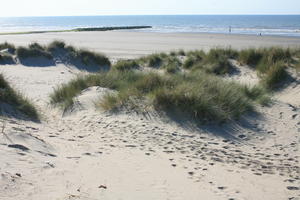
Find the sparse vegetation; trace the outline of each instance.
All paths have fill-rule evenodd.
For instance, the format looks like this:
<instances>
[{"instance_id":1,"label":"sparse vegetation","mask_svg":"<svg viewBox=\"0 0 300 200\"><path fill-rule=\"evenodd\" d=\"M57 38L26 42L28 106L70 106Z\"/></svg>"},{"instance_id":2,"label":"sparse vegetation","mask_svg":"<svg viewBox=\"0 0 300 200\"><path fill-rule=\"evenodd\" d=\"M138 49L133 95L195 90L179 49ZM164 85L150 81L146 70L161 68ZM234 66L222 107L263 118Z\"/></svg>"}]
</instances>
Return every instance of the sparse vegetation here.
<instances>
[{"instance_id":1,"label":"sparse vegetation","mask_svg":"<svg viewBox=\"0 0 300 200\"><path fill-rule=\"evenodd\" d=\"M165 62L165 65L163 67L167 73L175 73L181 70L180 69L180 68L182 64L180 60L176 57L170 56L172 57L168 57Z\"/></svg>"},{"instance_id":2,"label":"sparse vegetation","mask_svg":"<svg viewBox=\"0 0 300 200\"><path fill-rule=\"evenodd\" d=\"M218 75L221 75L230 73L234 68L234 67L230 62L229 60L224 57L220 57L214 61L211 61L213 62L205 65L208 65L204 68L206 72L211 73Z\"/></svg>"},{"instance_id":3,"label":"sparse vegetation","mask_svg":"<svg viewBox=\"0 0 300 200\"><path fill-rule=\"evenodd\" d=\"M39 117L39 115L36 109L33 105L28 99L24 97L18 92L17 92L12 88L10 86L3 76L4 75L0 74L0 102L9 104L15 108L17 110L23 113L29 117L33 119L38 119Z\"/></svg>"},{"instance_id":4,"label":"sparse vegetation","mask_svg":"<svg viewBox=\"0 0 300 200\"><path fill-rule=\"evenodd\" d=\"M262 75L262 82L265 87L269 89L274 89L278 87L278 84L282 83L285 79L287 77L287 73L285 69L286 68L284 64L284 63L279 62L274 64L269 67L268 71L267 71L263 74Z\"/></svg>"},{"instance_id":5,"label":"sparse vegetation","mask_svg":"<svg viewBox=\"0 0 300 200\"><path fill-rule=\"evenodd\" d=\"M2 43L0 45L0 51L3 50L7 49L9 52L14 53L16 49L14 45L6 42Z\"/></svg>"},{"instance_id":6,"label":"sparse vegetation","mask_svg":"<svg viewBox=\"0 0 300 200\"><path fill-rule=\"evenodd\" d=\"M25 59L30 58L43 57L49 59L53 59L60 60L63 62L74 63L79 62L87 66L93 66L110 67L111 64L108 58L102 54L83 49L78 49L70 45L66 45L63 41L56 40L47 45L48 46L43 46L37 43L33 43L26 47L17 47L16 54L19 59ZM99 68L99 70L101 69L103 68Z\"/></svg>"},{"instance_id":7,"label":"sparse vegetation","mask_svg":"<svg viewBox=\"0 0 300 200\"><path fill-rule=\"evenodd\" d=\"M230 49L226 49L214 48L216 49L211 49L208 53L206 59L207 62L214 62L214 61L219 59L222 58L229 59L233 59L237 57L238 56L238 52L236 50Z\"/></svg>"},{"instance_id":8,"label":"sparse vegetation","mask_svg":"<svg viewBox=\"0 0 300 200\"><path fill-rule=\"evenodd\" d=\"M18 47L16 50L16 55L21 59L25 59L33 57L43 57L48 59L52 59L52 56L50 52L44 47L37 43L33 43L26 47Z\"/></svg>"},{"instance_id":9,"label":"sparse vegetation","mask_svg":"<svg viewBox=\"0 0 300 200\"><path fill-rule=\"evenodd\" d=\"M184 63L183 64L183 68L186 69L190 69L194 67L196 65L201 65L206 55L205 56L205 52L201 51L191 51L187 53L187 57Z\"/></svg>"},{"instance_id":10,"label":"sparse vegetation","mask_svg":"<svg viewBox=\"0 0 300 200\"><path fill-rule=\"evenodd\" d=\"M85 49L77 49L73 46L67 45L63 41L55 40L48 45L47 49L55 55L57 51L59 55L60 54L65 54L65 57L69 57L73 60L77 60L88 66L91 65L108 66L112 65L111 64L108 58L102 54L93 52Z\"/></svg>"},{"instance_id":11,"label":"sparse vegetation","mask_svg":"<svg viewBox=\"0 0 300 200\"><path fill-rule=\"evenodd\" d=\"M91 79L89 79L81 77L79 77L75 80L71 81L67 84L64 84L54 90L54 93L50 96L52 105L53 104L59 104L64 108L69 108L74 103L73 101L73 97L74 97L81 92L81 91L89 86L90 82L87 81ZM92 78L92 74L90 77Z\"/></svg>"},{"instance_id":12,"label":"sparse vegetation","mask_svg":"<svg viewBox=\"0 0 300 200\"><path fill-rule=\"evenodd\" d=\"M59 49L65 49L66 45L64 41L56 40L53 41L49 44L47 48L49 52L50 51L51 52L56 50Z\"/></svg>"},{"instance_id":13,"label":"sparse vegetation","mask_svg":"<svg viewBox=\"0 0 300 200\"><path fill-rule=\"evenodd\" d=\"M185 56L186 54L184 50L180 49L178 52L178 55L181 56Z\"/></svg>"},{"instance_id":14,"label":"sparse vegetation","mask_svg":"<svg viewBox=\"0 0 300 200\"><path fill-rule=\"evenodd\" d=\"M108 58L105 56L99 53L92 52L84 49L79 49L75 55L76 55L75 59L76 58L81 60L83 64L87 65L91 65L95 64L101 66L110 66L111 64ZM69 50L71 49L70 47Z\"/></svg>"},{"instance_id":15,"label":"sparse vegetation","mask_svg":"<svg viewBox=\"0 0 300 200\"><path fill-rule=\"evenodd\" d=\"M126 60L120 60L122 61L118 61L113 67L113 69L119 70L121 71L125 71L139 68L139 66L137 62L136 61Z\"/></svg>"},{"instance_id":16,"label":"sparse vegetation","mask_svg":"<svg viewBox=\"0 0 300 200\"><path fill-rule=\"evenodd\" d=\"M104 109L116 109L129 106L132 108L138 108L143 104L159 110L163 110L166 112L170 110L189 115L198 120L221 121L237 118L247 111L253 109L254 103L267 104L270 99L268 95L268 91L278 88L288 75L286 68L291 65L296 68L299 64L299 51L295 50L276 48L266 48L262 49L249 49L238 51L230 49L212 49L206 53L203 51L194 51L184 52L183 50L170 52L170 54L160 53L133 60L122 60L117 62L109 71L78 78L57 88L51 96L51 104L60 105L66 109L73 105L73 100L82 90L92 86L98 86L108 88L116 91L118 93L108 94L100 104ZM54 41L47 46L43 46L36 43L32 43L27 47L21 47L17 48L16 53L17 57L23 58L41 56L49 58L55 57L57 53L70 58L81 62L86 65L93 65L110 66L110 62L108 58L100 54L66 45L63 41ZM261 80L260 86L250 87L227 81L218 75L230 74L235 68L233 59L238 60L241 64L245 64L250 66L257 71ZM141 70L145 67L155 68L150 72ZM5 59L4 54L1 54L0 59ZM5 44L6 48L11 45ZM162 68L166 73L161 72Z\"/></svg>"},{"instance_id":17,"label":"sparse vegetation","mask_svg":"<svg viewBox=\"0 0 300 200\"><path fill-rule=\"evenodd\" d=\"M262 54L258 49L245 49L247 50L243 50L239 53L239 57L238 60L243 64L244 64L255 67L260 61L261 60L263 55Z\"/></svg>"},{"instance_id":18,"label":"sparse vegetation","mask_svg":"<svg viewBox=\"0 0 300 200\"><path fill-rule=\"evenodd\" d=\"M83 89L93 86L98 86L108 88L117 92L108 93L99 104L103 108L107 110L132 109L142 110L151 108L168 113L170 111L182 115L188 115L199 121L216 121L220 122L237 118L246 112L254 109L255 104L267 105L270 101L269 91L279 87L281 82L287 77L286 67L294 60L293 66L297 67L298 57L292 60L293 56L296 56L296 51L286 50L280 50L276 48L269 49L252 49L237 51L230 49L213 49L206 53L202 51L193 51L181 53L185 57L179 57L179 53L174 51L169 54L156 54L144 57L140 59L125 61L120 61L114 65L110 71L78 78L69 83L57 88L51 97L51 103L62 105L66 108L72 105L74 97L80 93ZM229 81L218 75L230 74L235 68L231 59L235 59L256 69L261 79L260 84L252 87L247 86L234 82ZM143 67L155 67L151 72L142 70ZM166 73L161 73L161 69L165 70Z\"/></svg>"},{"instance_id":19,"label":"sparse vegetation","mask_svg":"<svg viewBox=\"0 0 300 200\"><path fill-rule=\"evenodd\" d=\"M158 68L162 66L164 61L164 59L168 58L168 55L164 53L159 53L161 54L154 54L144 57L139 60L140 62L146 64L147 67Z\"/></svg>"},{"instance_id":20,"label":"sparse vegetation","mask_svg":"<svg viewBox=\"0 0 300 200\"><path fill-rule=\"evenodd\" d=\"M141 103L159 110L170 111L178 111L178 114L186 114L200 121L222 121L235 118L254 108L254 103L260 95L253 95L251 89L247 89L248 93L245 92L244 86L231 82L226 81L214 75L208 75L207 73L200 71L187 74L178 74L160 75L156 73L147 73L131 70L124 72L111 70L112 71L95 75L90 75L83 78L81 77L57 89L51 97L51 102L55 104L59 104L65 107L71 105L72 99L84 89L91 86L97 86L109 88L119 92L116 94L108 94L100 104L105 109L117 109L125 107L134 108L139 108ZM252 94L250 99L249 94Z\"/></svg>"}]
</instances>

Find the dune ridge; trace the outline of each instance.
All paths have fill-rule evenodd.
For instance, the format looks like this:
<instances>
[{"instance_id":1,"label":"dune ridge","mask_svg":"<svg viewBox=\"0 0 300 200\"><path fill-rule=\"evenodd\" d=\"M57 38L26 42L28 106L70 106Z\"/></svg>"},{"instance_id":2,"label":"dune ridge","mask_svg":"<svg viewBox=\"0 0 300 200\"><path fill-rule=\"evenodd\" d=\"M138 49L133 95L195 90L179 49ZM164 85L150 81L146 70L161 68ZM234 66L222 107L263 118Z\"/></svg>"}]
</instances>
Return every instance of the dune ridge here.
<instances>
[{"instance_id":1,"label":"dune ridge","mask_svg":"<svg viewBox=\"0 0 300 200\"><path fill-rule=\"evenodd\" d=\"M0 65L0 70L10 84L31 99L41 113L41 123L1 116L2 132L0 139L0 174L0 199L6 199L99 199L179 199L277 199L300 198L299 135L299 112L300 104L297 91L299 90L299 76L295 68L289 67L286 72L294 79L287 86L274 91L273 100L271 106L257 106L257 113L246 113L238 120L219 125L211 124L179 123L172 119L159 115L155 112L144 115L128 110L122 110L117 113L100 110L95 106L96 102L113 90L92 84L74 95L74 105L69 113L64 114L61 108L51 106L49 96L59 85L65 84L79 76L89 75L89 72L69 63L55 62L51 65L38 65L39 58L33 60L37 64L29 66L18 63ZM256 84L260 82L257 72L254 68L236 63L236 60L230 60L235 70L221 75L222 79L245 83ZM143 70L153 70L143 65ZM114 69L116 61L111 58Z\"/></svg>"}]
</instances>

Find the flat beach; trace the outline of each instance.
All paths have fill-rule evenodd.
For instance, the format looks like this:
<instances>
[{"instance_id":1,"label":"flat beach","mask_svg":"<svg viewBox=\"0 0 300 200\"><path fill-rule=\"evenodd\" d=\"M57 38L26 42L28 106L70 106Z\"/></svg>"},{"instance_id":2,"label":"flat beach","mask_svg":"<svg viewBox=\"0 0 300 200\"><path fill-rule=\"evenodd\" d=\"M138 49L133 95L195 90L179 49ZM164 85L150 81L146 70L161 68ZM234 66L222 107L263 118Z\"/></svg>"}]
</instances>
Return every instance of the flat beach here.
<instances>
[{"instance_id":1,"label":"flat beach","mask_svg":"<svg viewBox=\"0 0 300 200\"><path fill-rule=\"evenodd\" d=\"M300 38L296 37L267 36L249 35L224 34L190 33L159 33L137 32L115 31L108 31L106 32L76 32L54 33L31 34L17 35L0 35L0 42L11 42L17 45L26 45L32 42L37 42L43 44L48 43L56 39L62 40L69 44L101 52L112 58L134 58L152 53L165 52L182 49L185 50L197 50L201 49L206 50L217 47L224 48L244 49L254 47L270 47L274 46L283 47L300 47Z\"/></svg>"}]
</instances>

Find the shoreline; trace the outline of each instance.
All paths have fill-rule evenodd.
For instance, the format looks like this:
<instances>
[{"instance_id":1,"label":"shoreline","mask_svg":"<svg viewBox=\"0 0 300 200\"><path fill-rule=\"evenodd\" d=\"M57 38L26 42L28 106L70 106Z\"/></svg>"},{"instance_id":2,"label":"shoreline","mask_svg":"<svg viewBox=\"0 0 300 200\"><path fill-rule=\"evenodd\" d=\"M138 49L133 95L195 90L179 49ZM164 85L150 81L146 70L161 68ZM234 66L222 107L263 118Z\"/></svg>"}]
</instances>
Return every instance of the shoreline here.
<instances>
[{"instance_id":1,"label":"shoreline","mask_svg":"<svg viewBox=\"0 0 300 200\"><path fill-rule=\"evenodd\" d=\"M248 36L270 37L274 37L291 38L300 39L300 34L299 36L289 35L283 35L277 34L279 35L271 34L264 34L258 35L260 34L242 33L236 33L230 32L232 33L222 32L178 32L156 31L134 31L136 30L143 29L147 29L154 28L151 26L119 26L113 27L95 27L81 28L54 30L40 30L24 31L2 32L0 32L0 36L5 35L20 35L35 34L54 33L75 32L82 32L113 31L127 32L142 33L147 33L168 34L204 34L219 35ZM132 31L129 30L134 30Z\"/></svg>"}]
</instances>

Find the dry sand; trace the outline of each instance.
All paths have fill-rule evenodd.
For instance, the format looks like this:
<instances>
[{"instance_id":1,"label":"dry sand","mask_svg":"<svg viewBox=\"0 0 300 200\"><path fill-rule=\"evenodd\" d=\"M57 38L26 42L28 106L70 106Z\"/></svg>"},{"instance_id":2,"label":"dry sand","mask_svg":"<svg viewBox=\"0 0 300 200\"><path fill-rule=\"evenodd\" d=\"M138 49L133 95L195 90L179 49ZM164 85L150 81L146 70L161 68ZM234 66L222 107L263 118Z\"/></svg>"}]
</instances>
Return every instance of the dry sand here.
<instances>
[{"instance_id":1,"label":"dry sand","mask_svg":"<svg viewBox=\"0 0 300 200\"><path fill-rule=\"evenodd\" d=\"M215 125L196 127L192 125L180 125L172 121L153 116L141 116L130 112L126 113L114 114L96 110L93 102L102 96L107 90L103 88L91 87L81 93L76 100L76 110L63 116L60 110L50 107L48 96L58 84L67 82L80 72L75 68L59 64L55 66L41 67L31 67L19 65L1 65L0 70L12 85L34 101L43 114L42 122L38 123L12 118L2 119L4 130L0 137L0 200L39 200L43 199L58 200L80 199L85 200L155 200L237 199L254 200L300 199L300 178L299 155L300 129L300 112L299 81L276 94L272 106L258 108L259 114L250 114L239 121L220 126ZM176 40L169 36L162 40L164 34L150 34L136 33L104 32L106 33L85 33L55 34L12 36L0 36L1 40L13 41L17 44L25 44L32 40L47 42L55 38L61 38L75 45L89 46L100 49L112 56L121 57L126 55L135 56L154 51L156 44L159 51L178 48L195 48L207 45L206 39L200 40L198 44L192 44L189 38L184 41ZM249 83L258 81L254 71L241 66L239 73L227 78ZM284 44L285 38L276 38L274 44L295 45L300 40L291 38ZM266 45L273 42L258 38L251 44ZM232 44L247 36L221 36L226 44L225 37L236 37ZM132 44L134 34L142 36ZM119 48L116 40L122 34ZM109 41L105 43L105 35L110 35ZM99 34L99 40L90 36ZM132 38L126 45L126 38ZM174 40L175 44L166 43ZM160 46L156 41L161 41ZM202 38L196 35L190 36ZM246 39L243 44L247 45Z\"/></svg>"},{"instance_id":2,"label":"dry sand","mask_svg":"<svg viewBox=\"0 0 300 200\"><path fill-rule=\"evenodd\" d=\"M55 39L59 39L75 46L86 47L86 48L102 52L111 57L118 58L131 58L141 56L152 53L182 49L187 50L202 49L207 50L216 47L230 47L239 49L253 47L268 47L272 46L289 47L300 47L300 38L294 37L259 36L253 35L205 34L171 33L151 33L137 32L115 31L110 31L108 32L81 32L51 33L37 34L15 35L0 35L0 42L11 42L17 45L26 45L31 42L48 43Z\"/></svg>"}]
</instances>

